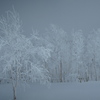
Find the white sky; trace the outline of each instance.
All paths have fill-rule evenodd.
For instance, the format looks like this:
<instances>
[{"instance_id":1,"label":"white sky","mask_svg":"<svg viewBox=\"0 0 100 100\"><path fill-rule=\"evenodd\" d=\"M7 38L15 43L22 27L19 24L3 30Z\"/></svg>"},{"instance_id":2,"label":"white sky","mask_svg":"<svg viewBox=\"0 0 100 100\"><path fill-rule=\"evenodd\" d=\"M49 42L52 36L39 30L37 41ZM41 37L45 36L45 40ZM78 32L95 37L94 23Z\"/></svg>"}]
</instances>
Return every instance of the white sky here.
<instances>
[{"instance_id":1,"label":"white sky","mask_svg":"<svg viewBox=\"0 0 100 100\"><path fill-rule=\"evenodd\" d=\"M48 28L50 24L54 24L64 29L65 31L70 32L73 30L71 29L79 30L77 29L82 29L84 33L85 32L91 31L94 29L100 28L100 0L0 0L0 15L5 15L5 11L10 10L12 10L12 6L14 6L16 10L20 15L21 19L23 23L23 26L26 32L31 32L32 27L36 30L42 31L46 28Z\"/></svg>"}]
</instances>

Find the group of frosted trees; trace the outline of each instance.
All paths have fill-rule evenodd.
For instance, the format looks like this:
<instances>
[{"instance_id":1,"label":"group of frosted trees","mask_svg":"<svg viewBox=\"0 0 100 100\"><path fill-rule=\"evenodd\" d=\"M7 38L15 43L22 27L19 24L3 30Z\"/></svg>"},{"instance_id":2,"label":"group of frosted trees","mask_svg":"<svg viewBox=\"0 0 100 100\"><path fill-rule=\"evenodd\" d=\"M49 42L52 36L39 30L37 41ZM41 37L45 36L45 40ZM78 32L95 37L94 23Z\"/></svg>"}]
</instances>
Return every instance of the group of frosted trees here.
<instances>
[{"instance_id":1,"label":"group of frosted trees","mask_svg":"<svg viewBox=\"0 0 100 100\"><path fill-rule=\"evenodd\" d=\"M86 34L81 31L82 30L74 31L74 29L71 33L67 33L62 29L53 25L50 26L44 33L40 34L34 31L27 37L24 34L22 28L22 24L20 20L19 16L14 10L13 12L9 11L7 13L7 17L1 17L0 20L0 82L6 82L11 83L13 87L14 99L15 100L16 100L16 88L18 84L18 83L23 82L28 83L36 81L44 83L51 82L71 82L76 81L80 82L95 81L99 81L100 79L100 30L99 28L96 32L94 29L91 33Z\"/></svg>"},{"instance_id":2,"label":"group of frosted trees","mask_svg":"<svg viewBox=\"0 0 100 100\"><path fill-rule=\"evenodd\" d=\"M0 74L0 80L1 82L3 76L3 80L8 80L12 81L14 80L15 81L11 83L16 83L16 85L19 80L24 80L25 82L29 80L34 81L40 81L42 78L42 82L48 81L55 82L60 82L79 81L79 82L86 81L96 81L100 80L100 52L100 32L99 28L96 32L94 29L91 33L86 34L81 31L82 30L74 31L74 29L71 33L67 33L62 29L54 25L51 25L44 33L40 34L36 32L33 31L31 35L30 33L28 38L27 36L23 35L23 32L19 16L14 10L13 12L9 11L7 12L7 16L6 18L2 17L0 20L0 69L1 73Z\"/></svg>"},{"instance_id":3,"label":"group of frosted trees","mask_svg":"<svg viewBox=\"0 0 100 100\"><path fill-rule=\"evenodd\" d=\"M8 80L14 84L12 85L17 85L18 81L20 80L25 82L28 81L40 81L45 82L49 81L54 82L59 82L80 81L78 82L87 81L96 81L100 80L100 32L99 28L96 32L94 29L91 33L86 34L81 31L82 30L74 31L74 29L71 33L67 33L62 29L53 25L50 26L44 33L40 34L33 31L27 38L23 33L23 32L19 16L15 11L12 12L10 11L7 12L7 17L2 17L0 20L0 81L4 80L8 81Z\"/></svg>"},{"instance_id":4,"label":"group of frosted trees","mask_svg":"<svg viewBox=\"0 0 100 100\"><path fill-rule=\"evenodd\" d=\"M55 39L52 40L52 37L49 36L51 42L54 42L54 52L52 54L50 62L51 62L50 64L48 63L50 69L51 77L52 82L72 82L76 81L80 82L95 81L99 81L100 79L100 32L99 28L96 32L94 29L91 33L86 34L81 31L82 30L74 31L74 29L71 33L67 33L62 30L63 29L58 28L55 26L51 26L51 30L49 30L49 32ZM52 67L51 69L50 67Z\"/></svg>"}]
</instances>

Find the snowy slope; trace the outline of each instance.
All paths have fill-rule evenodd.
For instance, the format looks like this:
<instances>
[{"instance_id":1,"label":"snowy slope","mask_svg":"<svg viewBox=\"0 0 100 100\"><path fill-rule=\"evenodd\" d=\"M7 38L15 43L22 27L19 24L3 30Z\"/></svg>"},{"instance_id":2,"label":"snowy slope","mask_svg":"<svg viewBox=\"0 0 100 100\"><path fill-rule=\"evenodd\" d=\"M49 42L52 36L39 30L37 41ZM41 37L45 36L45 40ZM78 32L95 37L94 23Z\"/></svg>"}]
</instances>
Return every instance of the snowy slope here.
<instances>
[{"instance_id":1,"label":"snowy slope","mask_svg":"<svg viewBox=\"0 0 100 100\"><path fill-rule=\"evenodd\" d=\"M86 83L52 83L49 89L47 86L36 84L29 86L31 87L27 86L26 86L25 90L24 87L19 86L17 90L17 100L100 100L100 82L90 82ZM13 100L11 99L12 97L12 87L9 85L0 85L0 100Z\"/></svg>"}]
</instances>

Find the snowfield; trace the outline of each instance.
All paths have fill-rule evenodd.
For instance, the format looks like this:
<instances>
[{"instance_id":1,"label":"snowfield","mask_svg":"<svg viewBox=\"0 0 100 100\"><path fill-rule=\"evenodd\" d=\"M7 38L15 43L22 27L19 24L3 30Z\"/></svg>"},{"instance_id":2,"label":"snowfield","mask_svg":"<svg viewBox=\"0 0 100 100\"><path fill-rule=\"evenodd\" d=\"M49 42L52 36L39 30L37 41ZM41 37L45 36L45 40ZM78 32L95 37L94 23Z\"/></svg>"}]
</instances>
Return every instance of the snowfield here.
<instances>
[{"instance_id":1,"label":"snowfield","mask_svg":"<svg viewBox=\"0 0 100 100\"><path fill-rule=\"evenodd\" d=\"M100 100L100 82L88 82L86 83L51 83L50 87L48 88L47 86L38 84L35 83L35 84L28 86L29 85L25 85L25 87L20 85L19 87L18 85L17 92L17 100ZM0 100L12 100L12 88L10 84L6 85L0 84Z\"/></svg>"}]
</instances>

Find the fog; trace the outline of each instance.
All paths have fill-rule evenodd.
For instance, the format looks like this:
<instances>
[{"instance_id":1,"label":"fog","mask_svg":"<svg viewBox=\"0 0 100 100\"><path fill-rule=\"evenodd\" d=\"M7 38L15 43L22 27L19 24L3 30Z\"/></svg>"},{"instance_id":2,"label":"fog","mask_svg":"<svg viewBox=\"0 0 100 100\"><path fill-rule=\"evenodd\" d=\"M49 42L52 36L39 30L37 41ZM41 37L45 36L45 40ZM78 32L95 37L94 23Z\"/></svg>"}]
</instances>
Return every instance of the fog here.
<instances>
[{"instance_id":1,"label":"fog","mask_svg":"<svg viewBox=\"0 0 100 100\"><path fill-rule=\"evenodd\" d=\"M99 12L100 6L100 0L25 0L8 0L0 0L0 15L4 15L6 11L11 10L13 5L14 7L19 14L22 21L23 27L26 33L27 34L31 33L31 29L34 28L32 29L38 30L42 33L50 24L54 24L64 29L64 30L69 33L73 30L71 29L77 30L82 29L84 33L85 34L86 34L94 29L96 29L100 27L100 10Z\"/></svg>"},{"instance_id":2,"label":"fog","mask_svg":"<svg viewBox=\"0 0 100 100\"><path fill-rule=\"evenodd\" d=\"M4 100L9 99L13 96L13 100L16 100L16 97L18 97L18 100L22 99L25 100L29 98L33 100L33 99L40 100L48 100L55 99L60 100L63 98L71 100L74 98L78 100L81 98L85 100L94 99L98 100L100 98L99 93L100 89L96 86L99 86L100 82L100 23L100 15L99 11L100 7L100 0L15 0L0 0L0 98ZM44 88L43 86L38 85L38 82L43 83L41 84L51 83L51 89ZM27 90L26 92L20 91L19 85L22 87L20 83L25 86ZM26 83L30 83L29 84L31 88L27 89ZM90 81L95 81L93 83ZM37 82L36 84L33 82ZM9 86L12 85L12 87Z\"/></svg>"}]
</instances>

